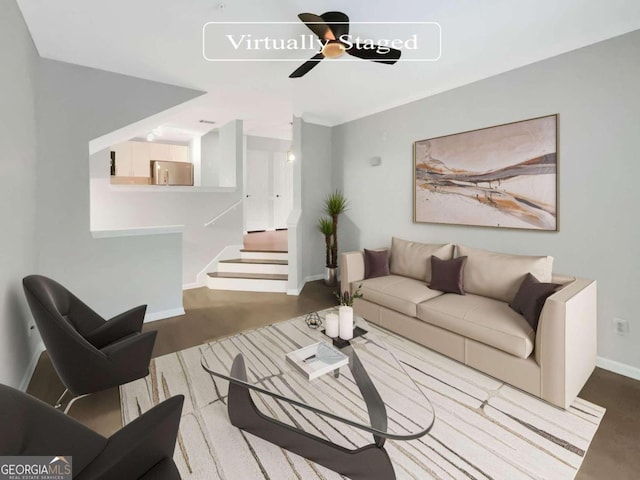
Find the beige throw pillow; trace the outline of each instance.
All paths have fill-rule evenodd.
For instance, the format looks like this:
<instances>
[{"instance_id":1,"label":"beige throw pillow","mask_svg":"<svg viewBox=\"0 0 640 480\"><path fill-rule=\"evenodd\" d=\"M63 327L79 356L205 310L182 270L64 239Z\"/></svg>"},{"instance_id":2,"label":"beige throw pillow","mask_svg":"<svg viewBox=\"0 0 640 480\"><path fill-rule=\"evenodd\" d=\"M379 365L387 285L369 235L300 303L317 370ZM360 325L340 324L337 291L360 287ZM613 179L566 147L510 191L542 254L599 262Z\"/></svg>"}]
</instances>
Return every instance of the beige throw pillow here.
<instances>
[{"instance_id":1,"label":"beige throw pillow","mask_svg":"<svg viewBox=\"0 0 640 480\"><path fill-rule=\"evenodd\" d=\"M399 275L425 281L428 283L431 282L431 256L434 255L443 260L448 260L453 258L454 245L450 244L427 244L404 240L394 237L393 236L390 257L390 273L394 275Z\"/></svg>"},{"instance_id":2,"label":"beige throw pillow","mask_svg":"<svg viewBox=\"0 0 640 480\"><path fill-rule=\"evenodd\" d=\"M464 278L464 292L484 296L510 303L514 298L525 276L530 273L542 282L550 282L552 278L553 256L534 256L514 255L499 253L457 245L457 256L467 256Z\"/></svg>"}]
</instances>

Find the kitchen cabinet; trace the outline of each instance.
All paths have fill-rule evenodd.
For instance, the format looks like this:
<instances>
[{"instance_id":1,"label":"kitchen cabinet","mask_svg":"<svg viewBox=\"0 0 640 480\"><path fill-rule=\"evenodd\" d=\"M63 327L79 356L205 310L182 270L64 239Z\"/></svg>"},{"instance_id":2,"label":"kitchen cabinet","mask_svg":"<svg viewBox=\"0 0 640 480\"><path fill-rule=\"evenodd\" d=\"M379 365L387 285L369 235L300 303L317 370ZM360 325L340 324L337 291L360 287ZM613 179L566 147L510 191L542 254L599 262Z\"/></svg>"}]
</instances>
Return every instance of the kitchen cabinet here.
<instances>
[{"instance_id":1,"label":"kitchen cabinet","mask_svg":"<svg viewBox=\"0 0 640 480\"><path fill-rule=\"evenodd\" d=\"M150 163L151 159L150 148L151 144L146 142L128 142L132 144L131 167L131 176L136 177L150 177Z\"/></svg>"},{"instance_id":2,"label":"kitchen cabinet","mask_svg":"<svg viewBox=\"0 0 640 480\"><path fill-rule=\"evenodd\" d=\"M178 162L190 162L189 153L189 147L181 145L169 145L170 149L170 160Z\"/></svg>"},{"instance_id":3,"label":"kitchen cabinet","mask_svg":"<svg viewBox=\"0 0 640 480\"><path fill-rule=\"evenodd\" d=\"M111 150L115 152L116 158L115 164L116 166L116 176L131 176L131 142L125 142L113 146Z\"/></svg>"},{"instance_id":4,"label":"kitchen cabinet","mask_svg":"<svg viewBox=\"0 0 640 480\"><path fill-rule=\"evenodd\" d=\"M149 158L150 160L171 161L171 154L170 149L171 145L159 143L148 143L149 147L149 153L150 157Z\"/></svg>"},{"instance_id":5,"label":"kitchen cabinet","mask_svg":"<svg viewBox=\"0 0 640 480\"><path fill-rule=\"evenodd\" d=\"M116 152L116 176L121 177L142 177L149 178L151 175L150 165L152 160L184 162L190 163L189 147L184 145L177 145L155 142L133 141L128 141L112 146L111 150Z\"/></svg>"}]
</instances>

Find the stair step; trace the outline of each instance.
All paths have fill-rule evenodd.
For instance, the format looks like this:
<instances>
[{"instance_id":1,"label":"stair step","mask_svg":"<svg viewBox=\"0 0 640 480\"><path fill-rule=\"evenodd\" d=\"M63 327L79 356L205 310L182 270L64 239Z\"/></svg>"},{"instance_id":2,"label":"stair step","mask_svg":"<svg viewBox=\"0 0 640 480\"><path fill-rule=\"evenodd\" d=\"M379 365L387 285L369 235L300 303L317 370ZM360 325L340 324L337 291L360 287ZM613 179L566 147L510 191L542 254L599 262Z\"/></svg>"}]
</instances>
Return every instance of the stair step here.
<instances>
[{"instance_id":1,"label":"stair step","mask_svg":"<svg viewBox=\"0 0 640 480\"><path fill-rule=\"evenodd\" d=\"M248 273L226 272L214 272L208 274L207 283L207 287L211 289L224 290L244 291L267 292L281 292L283 293L287 291L288 276L284 274L266 274Z\"/></svg>"},{"instance_id":2,"label":"stair step","mask_svg":"<svg viewBox=\"0 0 640 480\"><path fill-rule=\"evenodd\" d=\"M253 273L231 272L212 272L207 274L210 278L226 278L249 279L274 280L288 280L288 275L284 274L273 274Z\"/></svg>"},{"instance_id":3,"label":"stair step","mask_svg":"<svg viewBox=\"0 0 640 480\"><path fill-rule=\"evenodd\" d=\"M240 252L240 256L242 260L288 260L288 252L280 250L276 251L260 250L242 249Z\"/></svg>"},{"instance_id":4,"label":"stair step","mask_svg":"<svg viewBox=\"0 0 640 480\"><path fill-rule=\"evenodd\" d=\"M229 260L222 260L218 262L217 272L247 273L264 274L288 274L288 260L270 259L231 259Z\"/></svg>"},{"instance_id":5,"label":"stair step","mask_svg":"<svg viewBox=\"0 0 640 480\"><path fill-rule=\"evenodd\" d=\"M257 252L276 253L288 253L288 251L286 250L277 250L257 249L242 249L239 251L244 252Z\"/></svg>"},{"instance_id":6,"label":"stair step","mask_svg":"<svg viewBox=\"0 0 640 480\"><path fill-rule=\"evenodd\" d=\"M259 264L280 265L288 265L288 260L266 259L247 259L237 258L239 259L234 259L220 260L219 263L230 263L253 264Z\"/></svg>"}]
</instances>

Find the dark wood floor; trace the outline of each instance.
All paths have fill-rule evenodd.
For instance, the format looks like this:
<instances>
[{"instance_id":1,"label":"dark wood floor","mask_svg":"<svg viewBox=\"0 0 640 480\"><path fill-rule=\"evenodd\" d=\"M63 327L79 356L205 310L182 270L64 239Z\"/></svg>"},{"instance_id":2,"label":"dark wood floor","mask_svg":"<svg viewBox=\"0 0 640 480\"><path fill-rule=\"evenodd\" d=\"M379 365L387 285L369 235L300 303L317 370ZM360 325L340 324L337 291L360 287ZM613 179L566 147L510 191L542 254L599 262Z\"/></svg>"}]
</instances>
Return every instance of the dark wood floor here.
<instances>
[{"instance_id":1,"label":"dark wood floor","mask_svg":"<svg viewBox=\"0 0 640 480\"><path fill-rule=\"evenodd\" d=\"M215 291L204 288L185 291L184 300L186 315L146 324L145 330L154 329L159 331L154 351L154 357L177 351L237 332L254 328L332 306L336 303L331 290L319 281L308 283L299 297L280 294ZM607 412L578 475L577 480L635 480L640 478L640 382L597 368L581 393L581 397L606 408ZM109 435L122 427L118 388L114 388L81 399L73 405L70 415L103 435ZM28 388L29 393L53 405L63 388L45 352L40 359Z\"/></svg>"}]
</instances>

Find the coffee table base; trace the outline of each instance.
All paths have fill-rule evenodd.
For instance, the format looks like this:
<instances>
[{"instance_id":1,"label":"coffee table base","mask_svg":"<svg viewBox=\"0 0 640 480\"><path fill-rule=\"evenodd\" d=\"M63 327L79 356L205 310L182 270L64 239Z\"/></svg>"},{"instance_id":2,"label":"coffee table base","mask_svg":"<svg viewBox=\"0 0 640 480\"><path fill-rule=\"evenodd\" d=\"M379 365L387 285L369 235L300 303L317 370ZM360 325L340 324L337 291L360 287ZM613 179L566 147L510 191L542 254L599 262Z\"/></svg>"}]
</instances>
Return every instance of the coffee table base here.
<instances>
[{"instance_id":1,"label":"coffee table base","mask_svg":"<svg viewBox=\"0 0 640 480\"><path fill-rule=\"evenodd\" d=\"M385 449L374 444L353 450L348 449L264 415L257 408L250 395L249 388L230 382L228 396L228 412L232 425L292 452L326 467L353 480L395 480L396 476L389 457ZM234 378L246 380L246 371L243 357L240 353L234 359L231 374Z\"/></svg>"}]
</instances>

